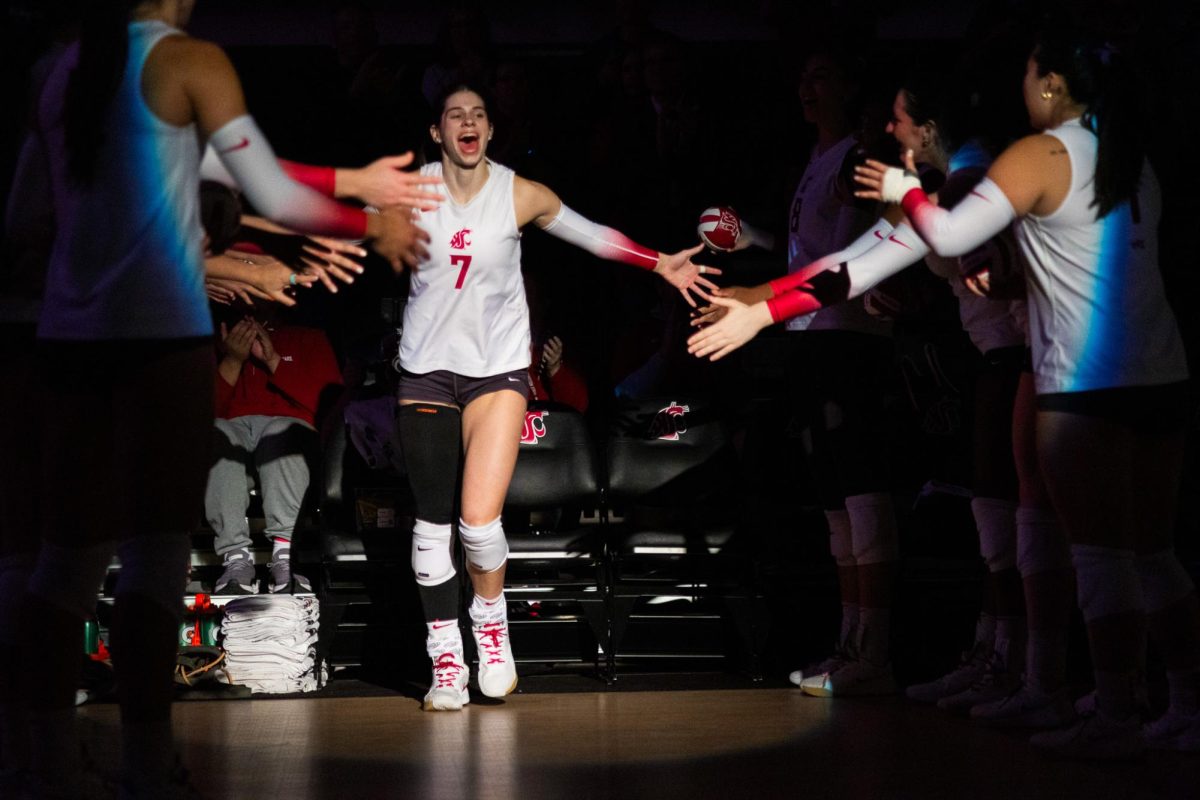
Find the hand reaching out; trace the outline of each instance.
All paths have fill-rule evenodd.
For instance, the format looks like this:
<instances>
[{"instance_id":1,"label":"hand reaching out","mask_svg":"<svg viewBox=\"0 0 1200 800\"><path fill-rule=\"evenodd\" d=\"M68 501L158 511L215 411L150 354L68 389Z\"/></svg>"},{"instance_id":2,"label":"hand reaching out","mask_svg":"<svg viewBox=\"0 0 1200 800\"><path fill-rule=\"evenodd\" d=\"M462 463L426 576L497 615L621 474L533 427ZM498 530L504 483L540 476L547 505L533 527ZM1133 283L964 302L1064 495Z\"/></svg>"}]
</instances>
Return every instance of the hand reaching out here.
<instances>
[{"instance_id":1,"label":"hand reaching out","mask_svg":"<svg viewBox=\"0 0 1200 800\"><path fill-rule=\"evenodd\" d=\"M693 334L688 340L688 352L700 358L708 357L714 362L740 347L754 337L759 331L773 323L771 313L765 302L757 302L752 305L747 305L735 299L722 297L711 297L712 304L725 309L725 315L717 322Z\"/></svg>"},{"instance_id":2,"label":"hand reaching out","mask_svg":"<svg viewBox=\"0 0 1200 800\"><path fill-rule=\"evenodd\" d=\"M430 241L429 234L414 223L412 208L393 206L381 209L377 214L368 215L369 233L372 238L371 247L388 262L396 273L402 272L405 266L414 268L429 255L424 244Z\"/></svg>"},{"instance_id":3,"label":"hand reaching out","mask_svg":"<svg viewBox=\"0 0 1200 800\"><path fill-rule=\"evenodd\" d=\"M766 283L752 287L732 286L718 288L712 292L712 296L736 300L747 305L752 305L757 302L766 300L773 296L770 286ZM728 312L728 306L712 303L700 308L690 322L691 327L704 327L712 324L723 318Z\"/></svg>"},{"instance_id":4,"label":"hand reaching out","mask_svg":"<svg viewBox=\"0 0 1200 800\"><path fill-rule=\"evenodd\" d=\"M348 256L366 257L367 251L358 245L347 241L316 236L306 237L313 244L304 244L303 251L309 255L300 257L306 268L305 274L313 274L332 293L338 293L337 285L331 277L347 284L353 284L355 275L361 275L364 270L363 265Z\"/></svg>"},{"instance_id":5,"label":"hand reaching out","mask_svg":"<svg viewBox=\"0 0 1200 800\"><path fill-rule=\"evenodd\" d=\"M428 187L438 186L443 182L438 178L402 170L413 162L413 154L408 152L400 155L383 157L362 168L348 171L345 193L355 197L370 205L380 208L399 205L424 210L435 210L439 202L444 201L444 196L433 191L427 191Z\"/></svg>"},{"instance_id":6,"label":"hand reaching out","mask_svg":"<svg viewBox=\"0 0 1200 800\"><path fill-rule=\"evenodd\" d=\"M687 303L694 308L697 304L690 293L694 293L703 299L709 299L705 290L714 291L718 289L716 285L702 276L706 274L719 275L722 271L716 268L692 263L691 258L703 249L705 245L701 244L692 248L672 254L661 254L653 271L673 286L677 288Z\"/></svg>"}]
</instances>

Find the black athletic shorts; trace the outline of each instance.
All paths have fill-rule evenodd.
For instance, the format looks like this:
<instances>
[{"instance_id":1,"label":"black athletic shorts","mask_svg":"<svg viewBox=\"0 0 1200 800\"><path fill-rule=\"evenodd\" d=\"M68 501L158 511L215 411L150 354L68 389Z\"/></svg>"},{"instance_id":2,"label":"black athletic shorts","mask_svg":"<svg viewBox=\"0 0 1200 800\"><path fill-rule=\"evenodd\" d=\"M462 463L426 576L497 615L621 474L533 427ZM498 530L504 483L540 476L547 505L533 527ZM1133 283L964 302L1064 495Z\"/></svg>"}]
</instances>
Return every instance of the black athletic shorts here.
<instances>
[{"instance_id":1,"label":"black athletic shorts","mask_svg":"<svg viewBox=\"0 0 1200 800\"><path fill-rule=\"evenodd\" d=\"M479 378L460 375L445 369L422 374L401 370L397 399L401 401L422 401L464 407L477 398L490 393L507 389L519 392L528 403L533 395L533 387L526 368Z\"/></svg>"},{"instance_id":2,"label":"black athletic shorts","mask_svg":"<svg viewBox=\"0 0 1200 800\"><path fill-rule=\"evenodd\" d=\"M1040 394L1037 398L1037 409L1044 411L1058 411L1108 419L1140 433L1165 434L1182 430L1195 418L1196 406L1189 382L1183 381L1164 385L1123 387L1086 391Z\"/></svg>"}]
</instances>

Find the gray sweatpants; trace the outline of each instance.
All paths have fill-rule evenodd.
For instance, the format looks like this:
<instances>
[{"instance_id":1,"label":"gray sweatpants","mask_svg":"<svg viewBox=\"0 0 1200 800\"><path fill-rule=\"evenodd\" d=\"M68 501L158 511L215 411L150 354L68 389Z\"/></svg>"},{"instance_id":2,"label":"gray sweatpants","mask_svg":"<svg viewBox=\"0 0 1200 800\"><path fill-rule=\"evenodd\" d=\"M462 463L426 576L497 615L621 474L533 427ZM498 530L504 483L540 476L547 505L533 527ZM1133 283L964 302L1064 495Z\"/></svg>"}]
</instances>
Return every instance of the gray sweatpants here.
<instances>
[{"instance_id":1,"label":"gray sweatpants","mask_svg":"<svg viewBox=\"0 0 1200 800\"><path fill-rule=\"evenodd\" d=\"M206 518L215 533L215 550L218 555L251 545L247 514L252 474L257 473L259 490L266 519L266 535L273 540L279 536L291 538L310 479L308 456L316 450L316 432L308 423L293 417L251 415L227 419L215 419L212 469L210 469L205 498Z\"/></svg>"}]
</instances>

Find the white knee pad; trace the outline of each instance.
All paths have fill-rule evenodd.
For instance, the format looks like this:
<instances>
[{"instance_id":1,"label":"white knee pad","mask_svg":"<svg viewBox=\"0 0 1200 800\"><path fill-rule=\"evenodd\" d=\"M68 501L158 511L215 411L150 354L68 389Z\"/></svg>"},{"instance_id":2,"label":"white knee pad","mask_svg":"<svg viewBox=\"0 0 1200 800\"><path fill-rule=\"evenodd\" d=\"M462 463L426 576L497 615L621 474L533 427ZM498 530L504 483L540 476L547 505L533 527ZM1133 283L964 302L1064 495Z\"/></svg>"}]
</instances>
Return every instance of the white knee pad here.
<instances>
[{"instance_id":1,"label":"white knee pad","mask_svg":"<svg viewBox=\"0 0 1200 800\"><path fill-rule=\"evenodd\" d=\"M19 643L19 614L21 600L26 592L36 559L36 553L13 554L0 560L0 644L14 645Z\"/></svg>"},{"instance_id":2,"label":"white knee pad","mask_svg":"<svg viewBox=\"0 0 1200 800\"><path fill-rule=\"evenodd\" d=\"M1047 509L1019 506L1016 513L1017 537L1017 568L1023 579L1043 572L1068 568L1071 564L1071 555L1066 538L1053 511Z\"/></svg>"},{"instance_id":3,"label":"white knee pad","mask_svg":"<svg viewBox=\"0 0 1200 800\"><path fill-rule=\"evenodd\" d=\"M80 619L87 619L94 616L102 585L116 544L111 542L76 548L43 542L27 586L30 593Z\"/></svg>"},{"instance_id":4,"label":"white knee pad","mask_svg":"<svg viewBox=\"0 0 1200 800\"><path fill-rule=\"evenodd\" d=\"M459 524L459 534L466 553L467 562L473 567L483 572L491 572L503 566L508 556L508 546L504 534L500 517L477 527L468 525L460 519Z\"/></svg>"},{"instance_id":5,"label":"white knee pad","mask_svg":"<svg viewBox=\"0 0 1200 800\"><path fill-rule=\"evenodd\" d=\"M159 533L135 536L121 543L117 551L122 566L116 588L117 599L133 595L148 599L181 620L183 612L183 598L190 563L191 547L190 536L185 533Z\"/></svg>"},{"instance_id":6,"label":"white knee pad","mask_svg":"<svg viewBox=\"0 0 1200 800\"><path fill-rule=\"evenodd\" d=\"M412 567L418 584L424 586L437 586L451 579L456 574L451 554L451 524L438 525L418 518L414 523L411 559Z\"/></svg>"},{"instance_id":7,"label":"white knee pad","mask_svg":"<svg viewBox=\"0 0 1200 800\"><path fill-rule=\"evenodd\" d=\"M1112 615L1130 612L1145 612L1145 606L1135 562L1134 551L1090 545L1071 545L1070 552L1076 575L1079 607L1086 622Z\"/></svg>"},{"instance_id":8,"label":"white knee pad","mask_svg":"<svg viewBox=\"0 0 1200 800\"><path fill-rule=\"evenodd\" d=\"M850 523L853 559L857 566L895 561L899 556L897 524L891 494L879 492L852 496L844 499Z\"/></svg>"},{"instance_id":9,"label":"white knee pad","mask_svg":"<svg viewBox=\"0 0 1200 800\"><path fill-rule=\"evenodd\" d=\"M825 510L830 536L830 551L838 566L846 567L855 566L850 518L846 510Z\"/></svg>"},{"instance_id":10,"label":"white knee pad","mask_svg":"<svg viewBox=\"0 0 1200 800\"><path fill-rule=\"evenodd\" d=\"M1147 611L1152 614L1174 605L1192 593L1195 589L1193 581L1176 556L1174 550L1170 548L1153 554L1141 556L1136 559L1136 567L1140 580Z\"/></svg>"},{"instance_id":11,"label":"white knee pad","mask_svg":"<svg viewBox=\"0 0 1200 800\"><path fill-rule=\"evenodd\" d=\"M1006 500L979 497L971 500L971 509L978 530L980 545L980 552L990 572L994 573L1015 567L1017 563L1017 542L1016 503Z\"/></svg>"}]
</instances>

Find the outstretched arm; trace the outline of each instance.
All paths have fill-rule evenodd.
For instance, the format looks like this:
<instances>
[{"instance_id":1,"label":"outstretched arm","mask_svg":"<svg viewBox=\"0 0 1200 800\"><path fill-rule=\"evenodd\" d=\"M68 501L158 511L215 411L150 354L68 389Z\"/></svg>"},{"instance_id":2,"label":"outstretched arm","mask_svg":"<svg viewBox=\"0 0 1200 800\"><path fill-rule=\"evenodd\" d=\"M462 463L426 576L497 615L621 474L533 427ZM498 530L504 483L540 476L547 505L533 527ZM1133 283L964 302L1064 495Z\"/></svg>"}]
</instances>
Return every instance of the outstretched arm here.
<instances>
[{"instance_id":1,"label":"outstretched arm","mask_svg":"<svg viewBox=\"0 0 1200 800\"><path fill-rule=\"evenodd\" d=\"M916 231L941 256L958 256L969 252L1008 227L1014 219L1031 213L1044 214L1053 211L1065 196L1070 184L1070 166L1060 142L1054 137L1043 134L1024 138L1011 146L992 164L985 179L975 186L974 190L951 210L939 208L923 192L916 177L911 150L906 155L906 168L902 170L872 160L856 169L856 179L860 185L857 196L901 204Z\"/></svg>"},{"instance_id":2,"label":"outstretched arm","mask_svg":"<svg viewBox=\"0 0 1200 800\"><path fill-rule=\"evenodd\" d=\"M689 353L717 360L743 345L770 324L813 312L864 293L882 281L921 259L930 249L907 224L901 224L885 235L866 234L874 241L874 245L839 263L836 258L858 249L862 238L845 250L818 260L783 279L789 288L765 300L749 305L728 298L714 297L713 304L725 308L726 312L716 323L692 335L688 341ZM882 230L878 225L873 231Z\"/></svg>"},{"instance_id":3,"label":"outstretched arm","mask_svg":"<svg viewBox=\"0 0 1200 800\"><path fill-rule=\"evenodd\" d=\"M289 178L280 167L267 140L247 113L240 83L227 56L216 45L185 39L177 43L178 50L173 54L186 96L192 107L201 133L208 137L225 167L258 210L274 220L301 232L345 239L373 239L371 246L397 270L405 263L415 265L419 259L420 240L429 238L413 224L410 210L391 207L374 216L343 205Z\"/></svg>"},{"instance_id":4,"label":"outstretched arm","mask_svg":"<svg viewBox=\"0 0 1200 800\"><path fill-rule=\"evenodd\" d=\"M402 170L414 161L410 151L401 155L383 157L362 168L339 168L309 165L278 158L278 163L283 172L293 180L331 198L354 198L376 207L399 205L432 211L445 196L424 189L441 184L440 179ZM206 147L201 164L201 177L206 180L212 180L233 188L237 188L237 181L223 163L219 154L211 143Z\"/></svg>"},{"instance_id":5,"label":"outstretched arm","mask_svg":"<svg viewBox=\"0 0 1200 800\"><path fill-rule=\"evenodd\" d=\"M689 305L696 306L690 292L702 295L705 289L714 291L717 287L701 275L708 274L720 274L720 269L694 264L690 258L702 249L703 245L671 254L660 253L636 243L620 232L588 220L564 205L547 186L518 178L515 188L518 227L533 222L548 233L579 247L603 259L618 261L655 272L677 288Z\"/></svg>"}]
</instances>

